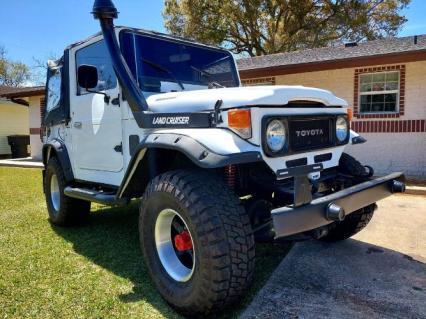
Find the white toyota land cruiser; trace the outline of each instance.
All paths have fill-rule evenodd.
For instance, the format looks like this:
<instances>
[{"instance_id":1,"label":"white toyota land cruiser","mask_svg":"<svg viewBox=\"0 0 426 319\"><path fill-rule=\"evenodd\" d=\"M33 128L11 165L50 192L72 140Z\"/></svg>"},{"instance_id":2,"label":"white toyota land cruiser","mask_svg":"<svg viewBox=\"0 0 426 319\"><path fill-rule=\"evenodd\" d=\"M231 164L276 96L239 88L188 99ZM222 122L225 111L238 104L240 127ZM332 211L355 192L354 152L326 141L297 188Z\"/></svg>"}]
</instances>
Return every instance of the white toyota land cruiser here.
<instances>
[{"instance_id":1,"label":"white toyota land cruiser","mask_svg":"<svg viewBox=\"0 0 426 319\"><path fill-rule=\"evenodd\" d=\"M102 33L68 47L59 61L49 63L46 112L43 120L44 132L43 160L44 190L51 223L67 226L88 216L91 202L113 205L126 205L132 198L141 198L139 224L140 242L146 265L154 283L164 299L183 314L198 315L212 313L244 295L251 281L255 262L255 241L296 240L313 238L328 241L343 240L360 231L370 220L376 207L375 202L395 192L404 192L403 174L396 173L374 179L372 168L362 165L342 150L349 144L363 143L364 139L350 129L350 114L345 101L324 90L297 86L242 87L233 56L228 51L153 32L113 26L117 11L110 0L96 0L92 13L100 22Z\"/></svg>"}]
</instances>

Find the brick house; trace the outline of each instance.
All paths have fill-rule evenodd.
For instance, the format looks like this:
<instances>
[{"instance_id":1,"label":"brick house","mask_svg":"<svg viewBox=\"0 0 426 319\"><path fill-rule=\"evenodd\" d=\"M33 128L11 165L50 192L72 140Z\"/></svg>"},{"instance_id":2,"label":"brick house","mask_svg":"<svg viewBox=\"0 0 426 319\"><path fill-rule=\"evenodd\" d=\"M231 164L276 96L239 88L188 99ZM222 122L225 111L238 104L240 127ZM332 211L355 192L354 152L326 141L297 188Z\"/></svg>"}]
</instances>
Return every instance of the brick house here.
<instances>
[{"instance_id":1,"label":"brick house","mask_svg":"<svg viewBox=\"0 0 426 319\"><path fill-rule=\"evenodd\" d=\"M392 171L404 171L408 175L426 178L426 35L412 37L392 38L359 43L350 43L342 46L313 49L241 59L237 61L243 85L302 85L323 88L346 100L355 112L352 127L369 141L361 146L349 146L349 151L361 161L374 167L377 173L382 174Z\"/></svg>"}]
</instances>

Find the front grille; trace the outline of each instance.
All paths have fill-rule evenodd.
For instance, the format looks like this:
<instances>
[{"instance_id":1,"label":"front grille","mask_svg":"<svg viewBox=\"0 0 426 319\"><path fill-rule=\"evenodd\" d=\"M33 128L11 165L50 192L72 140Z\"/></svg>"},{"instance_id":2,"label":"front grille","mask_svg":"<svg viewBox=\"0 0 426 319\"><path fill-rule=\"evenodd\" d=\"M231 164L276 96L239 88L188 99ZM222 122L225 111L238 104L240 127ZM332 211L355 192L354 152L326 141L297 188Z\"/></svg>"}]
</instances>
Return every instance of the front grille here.
<instances>
[{"instance_id":1,"label":"front grille","mask_svg":"<svg viewBox=\"0 0 426 319\"><path fill-rule=\"evenodd\" d=\"M265 116L262 120L262 147L266 155L270 157L277 157L305 152L319 149L323 149L348 143L349 139L349 132L346 140L342 142L338 142L335 135L335 126L336 118L343 115L320 115L304 116L300 115L288 116ZM275 153L271 151L267 145L266 138L266 132L268 124L275 119L280 121L284 124L287 136L287 140L285 145L281 151Z\"/></svg>"},{"instance_id":2,"label":"front grille","mask_svg":"<svg viewBox=\"0 0 426 319\"><path fill-rule=\"evenodd\" d=\"M306 150L310 150L327 147L333 145L333 139L331 134L333 121L329 118L324 119L293 119L289 120L290 150L294 152Z\"/></svg>"}]
</instances>

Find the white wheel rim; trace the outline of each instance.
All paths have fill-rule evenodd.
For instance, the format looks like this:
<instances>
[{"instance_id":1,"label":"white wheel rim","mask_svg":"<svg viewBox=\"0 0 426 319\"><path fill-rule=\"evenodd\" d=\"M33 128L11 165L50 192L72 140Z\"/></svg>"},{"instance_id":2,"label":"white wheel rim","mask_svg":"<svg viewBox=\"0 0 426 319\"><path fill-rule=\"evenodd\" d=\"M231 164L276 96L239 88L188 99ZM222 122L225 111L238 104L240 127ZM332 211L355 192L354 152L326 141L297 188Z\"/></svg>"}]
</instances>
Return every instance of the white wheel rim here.
<instances>
[{"instance_id":1,"label":"white wheel rim","mask_svg":"<svg viewBox=\"0 0 426 319\"><path fill-rule=\"evenodd\" d=\"M55 209L56 212L58 212L60 207L60 191L57 176L58 175L54 174L51 176L50 187L51 201L54 209Z\"/></svg>"},{"instance_id":2,"label":"white wheel rim","mask_svg":"<svg viewBox=\"0 0 426 319\"><path fill-rule=\"evenodd\" d=\"M183 218L173 209L164 209L158 215L155 226L155 242L158 255L161 262L168 275L178 282L185 282L189 280L194 272L195 264L195 253L194 249L187 250L182 252L177 251L172 234L176 222L179 222L185 229L189 233L192 245L193 246L192 236ZM192 264L190 265L186 262L186 266L182 260L187 261L192 257Z\"/></svg>"}]
</instances>

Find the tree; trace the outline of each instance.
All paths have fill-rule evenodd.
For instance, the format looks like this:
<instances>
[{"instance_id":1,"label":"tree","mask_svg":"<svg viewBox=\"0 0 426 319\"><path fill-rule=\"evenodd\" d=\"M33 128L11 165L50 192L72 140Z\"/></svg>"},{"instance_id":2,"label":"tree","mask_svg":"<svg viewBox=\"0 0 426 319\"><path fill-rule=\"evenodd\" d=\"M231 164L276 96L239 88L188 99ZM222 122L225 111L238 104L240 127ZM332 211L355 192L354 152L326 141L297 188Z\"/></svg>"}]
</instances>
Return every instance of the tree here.
<instances>
[{"instance_id":1,"label":"tree","mask_svg":"<svg viewBox=\"0 0 426 319\"><path fill-rule=\"evenodd\" d=\"M33 57L32 73L31 78L32 76L32 81L37 85L43 85L46 83L46 79L48 67L48 61L51 60L55 61L59 59L60 57L59 55L53 52L49 52L51 53L43 58L39 58Z\"/></svg>"},{"instance_id":2,"label":"tree","mask_svg":"<svg viewBox=\"0 0 426 319\"><path fill-rule=\"evenodd\" d=\"M10 86L14 87L18 87L23 85L30 80L31 76L30 70L29 70L28 66L21 62L17 62L9 60L6 55L7 51L3 46L0 46L0 85Z\"/></svg>"},{"instance_id":3,"label":"tree","mask_svg":"<svg viewBox=\"0 0 426 319\"><path fill-rule=\"evenodd\" d=\"M321 47L340 42L371 40L396 35L407 19L401 14L401 10L409 4L411 0L268 0L165 0L165 8L163 14L166 29L172 34L190 38L205 43L225 46L235 53L256 56L281 52L288 52L303 49Z\"/></svg>"}]
</instances>

